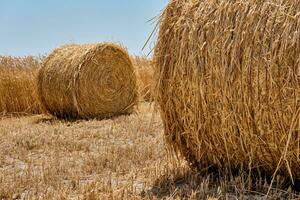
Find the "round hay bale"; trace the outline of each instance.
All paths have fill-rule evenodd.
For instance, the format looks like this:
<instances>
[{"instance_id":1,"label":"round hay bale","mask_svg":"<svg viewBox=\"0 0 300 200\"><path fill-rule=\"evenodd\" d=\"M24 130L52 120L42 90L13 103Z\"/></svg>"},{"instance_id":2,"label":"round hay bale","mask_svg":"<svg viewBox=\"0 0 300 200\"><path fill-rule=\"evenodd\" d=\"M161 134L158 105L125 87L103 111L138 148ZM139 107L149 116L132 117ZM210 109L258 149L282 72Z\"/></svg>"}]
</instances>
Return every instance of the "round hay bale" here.
<instances>
[{"instance_id":1,"label":"round hay bale","mask_svg":"<svg viewBox=\"0 0 300 200\"><path fill-rule=\"evenodd\" d=\"M160 23L160 31L155 51L155 99L160 108L164 124L166 139L171 148L182 155L196 167L204 169L227 169L231 172L242 168L251 171L260 169L268 174L279 172L293 178L300 178L300 48L300 5L298 0L281 1L277 0L258 1L254 0L217 1L189 0L172 0L168 5L163 14Z\"/></svg>"},{"instance_id":2,"label":"round hay bale","mask_svg":"<svg viewBox=\"0 0 300 200\"><path fill-rule=\"evenodd\" d=\"M152 102L153 100L151 93L152 88L153 72L153 63L151 59L145 57L141 57L135 56L136 57L132 57L132 60L136 71L137 77L138 88L139 92L140 100L143 101L148 102Z\"/></svg>"},{"instance_id":3,"label":"round hay bale","mask_svg":"<svg viewBox=\"0 0 300 200\"><path fill-rule=\"evenodd\" d=\"M38 79L39 93L40 99L43 105L48 112L60 118L105 118L123 114L128 114L132 112L137 100L136 78L132 64L128 54L124 49L116 45L108 43L102 43L100 44L76 45L67 45L55 50L47 57L39 74Z\"/></svg>"},{"instance_id":4,"label":"round hay bale","mask_svg":"<svg viewBox=\"0 0 300 200\"><path fill-rule=\"evenodd\" d=\"M0 113L13 114L38 114L42 113L42 108L39 102L37 91L36 82L37 73L40 66L40 59L31 57L30 56L22 58L0 56Z\"/></svg>"}]
</instances>

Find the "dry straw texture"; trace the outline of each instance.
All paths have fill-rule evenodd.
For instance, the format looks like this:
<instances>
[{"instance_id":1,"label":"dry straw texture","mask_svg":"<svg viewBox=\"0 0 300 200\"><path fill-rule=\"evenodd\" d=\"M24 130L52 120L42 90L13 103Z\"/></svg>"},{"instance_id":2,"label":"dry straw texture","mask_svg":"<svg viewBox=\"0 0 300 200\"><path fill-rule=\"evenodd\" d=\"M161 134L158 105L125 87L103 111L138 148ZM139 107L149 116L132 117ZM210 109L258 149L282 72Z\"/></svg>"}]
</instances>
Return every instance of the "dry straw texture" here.
<instances>
[{"instance_id":1,"label":"dry straw texture","mask_svg":"<svg viewBox=\"0 0 300 200\"><path fill-rule=\"evenodd\" d=\"M58 117L66 118L104 118L122 114L127 114L132 112L137 99L136 78L133 67L127 52L117 45L106 43L100 44L78 45L70 45L64 46L53 51L46 59L40 72L38 77L39 95L42 103L47 111Z\"/></svg>"},{"instance_id":2,"label":"dry straw texture","mask_svg":"<svg viewBox=\"0 0 300 200\"><path fill-rule=\"evenodd\" d=\"M202 0L172 0L161 17L160 32L155 52L155 61L156 65L155 76L157 84L156 89L156 100L160 106L165 128L166 138L171 147L200 169L227 169L232 172L243 168L251 171L259 169L269 174L276 172L284 174L288 177L300 178L300 68L300 5L298 0L267 0L263 1L251 0L235 0L231 1L221 0L206 1Z\"/></svg>"},{"instance_id":3,"label":"dry straw texture","mask_svg":"<svg viewBox=\"0 0 300 200\"><path fill-rule=\"evenodd\" d=\"M143 101L149 101L147 102L153 101L152 92L153 72L153 63L151 59L144 57L139 57L137 56L132 58L133 63L136 71L137 77L138 87L140 99Z\"/></svg>"},{"instance_id":4,"label":"dry straw texture","mask_svg":"<svg viewBox=\"0 0 300 200\"><path fill-rule=\"evenodd\" d=\"M40 64L40 59L29 57L20 58L6 57L2 56L0 59L0 113L31 114L37 114L42 112L40 104L38 100L38 96L37 92L36 81L37 72L39 68Z\"/></svg>"}]
</instances>

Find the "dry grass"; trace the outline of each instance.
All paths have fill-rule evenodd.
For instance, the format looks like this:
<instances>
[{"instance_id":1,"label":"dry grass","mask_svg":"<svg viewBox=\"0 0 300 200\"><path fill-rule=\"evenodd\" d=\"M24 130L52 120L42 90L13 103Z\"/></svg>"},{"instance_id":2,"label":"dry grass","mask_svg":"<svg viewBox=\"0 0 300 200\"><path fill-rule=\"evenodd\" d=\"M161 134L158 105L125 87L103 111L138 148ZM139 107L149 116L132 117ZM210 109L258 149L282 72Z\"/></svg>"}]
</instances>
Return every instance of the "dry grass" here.
<instances>
[{"instance_id":1,"label":"dry grass","mask_svg":"<svg viewBox=\"0 0 300 200\"><path fill-rule=\"evenodd\" d=\"M285 1L275 0L258 1L254 0L219 1L187 0L172 0L161 17L160 32L155 52L155 58L156 70L155 75L157 83L156 98L160 106L167 140L173 150L182 155L200 170L209 170L232 174L239 173L239 169L252 175L258 172L267 174L269 178L274 174L280 174L287 179L293 182L300 178L300 101L299 56L300 48L299 31L300 23L299 19L300 5L298 0L289 0Z\"/></svg>"},{"instance_id":2,"label":"dry grass","mask_svg":"<svg viewBox=\"0 0 300 200\"><path fill-rule=\"evenodd\" d=\"M48 112L58 117L85 118L103 118L132 113L137 102L136 74L135 75L132 63L126 50L119 46L111 43L100 43L98 44L74 45L67 45L53 51L45 60L39 73L38 80L39 95L43 105Z\"/></svg>"},{"instance_id":3,"label":"dry grass","mask_svg":"<svg viewBox=\"0 0 300 200\"><path fill-rule=\"evenodd\" d=\"M22 58L7 57L1 56L0 59L0 113L5 114L10 114L14 113L23 114L35 114L43 112L38 100L37 90L35 82L35 79L37 75L37 71L39 68L41 60L38 58L30 57L30 56Z\"/></svg>"},{"instance_id":4,"label":"dry grass","mask_svg":"<svg viewBox=\"0 0 300 200\"><path fill-rule=\"evenodd\" d=\"M123 116L113 119L99 121L95 120L87 121L60 121L42 115L38 116L15 118L1 118L0 123L0 200L18 199L129 199L258 199L263 197L269 186L264 179L251 180L246 176L239 176L226 179L212 175L200 175L190 170L184 162L179 166L169 160L165 151L162 121L148 104L142 104L138 113L130 116ZM271 193L271 199L295 199L300 197L288 190L273 189ZM278 182L278 187L283 189L283 185Z\"/></svg>"},{"instance_id":5,"label":"dry grass","mask_svg":"<svg viewBox=\"0 0 300 200\"><path fill-rule=\"evenodd\" d=\"M153 73L154 72L152 59L150 59L146 57L142 57L134 56L136 57L132 57L133 64L135 68L138 80L138 85L140 100L149 102L153 101L152 91Z\"/></svg>"}]
</instances>

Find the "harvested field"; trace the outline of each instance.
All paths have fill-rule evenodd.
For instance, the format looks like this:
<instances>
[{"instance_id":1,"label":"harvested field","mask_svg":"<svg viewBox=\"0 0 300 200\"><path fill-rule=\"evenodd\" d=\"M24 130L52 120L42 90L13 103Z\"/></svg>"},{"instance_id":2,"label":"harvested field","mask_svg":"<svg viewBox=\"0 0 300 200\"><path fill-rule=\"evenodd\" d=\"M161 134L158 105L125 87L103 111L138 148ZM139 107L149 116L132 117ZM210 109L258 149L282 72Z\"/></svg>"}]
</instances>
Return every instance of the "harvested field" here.
<instances>
[{"instance_id":1,"label":"harvested field","mask_svg":"<svg viewBox=\"0 0 300 200\"><path fill-rule=\"evenodd\" d=\"M31 57L20 58L0 57L0 200L63 199L85 200L122 199L202 199L206 200L257 199L300 199L300 72L299 68L300 32L300 3L296 0L171 0L162 14L148 21L160 20L143 49L148 45L152 54L151 42L159 29L154 58L130 57L126 48L110 43L79 45L67 45L53 51L44 61L40 70L41 60ZM138 40L137 35L128 33L133 29L142 30L131 21L126 21L123 12L126 8L119 4L98 12L82 1L82 5L59 2L60 12L42 4L28 1L25 6L32 7L39 6L48 10L31 9L47 15L47 19L36 20L37 14L33 12L34 20L27 20L34 25L40 21L39 31L26 27L26 31L32 30L30 47L42 40L44 47L55 41L54 32L70 31L67 38L60 32L58 40L74 41L70 36L77 35L83 38L73 38L76 42L97 41L94 36L114 39L112 30L119 35L134 37L124 42L130 46L130 53L141 52L133 49L131 43ZM21 14L21 5L13 4L10 9L18 8L18 15L27 16L28 10ZM119 21L116 27L126 30L116 31L111 15ZM108 11L107 17L95 17L103 11ZM24 45L19 36L25 36L21 30L16 42ZM59 13L67 13L67 23L62 23L65 19ZM140 8L136 3L145 1L136 1L131 9ZM58 22L49 27L44 22ZM5 1L5 11L11 1ZM119 8L117 13L112 12L114 7ZM8 21L10 12L4 12ZM110 28L100 25L104 21ZM63 12L66 8L74 13ZM25 52L19 48L15 52ZM69 20L75 20L71 26ZM4 53L10 48L4 47ZM41 114L43 108L47 113Z\"/></svg>"},{"instance_id":2,"label":"harvested field","mask_svg":"<svg viewBox=\"0 0 300 200\"><path fill-rule=\"evenodd\" d=\"M148 104L142 104L138 113L130 116L123 116L113 119L99 121L95 120L85 121L60 121L43 115L15 118L1 118L0 123L0 199L99 199L216 199L248 199L261 198L266 193L269 186L263 177L255 181L243 175L227 179L210 175L201 175L190 170L184 162L179 166L169 160L165 151L165 146L162 123L158 113L153 113L153 108ZM300 197L285 188L279 177L276 187L280 189L272 189L269 197L274 199L279 198L295 199Z\"/></svg>"}]
</instances>

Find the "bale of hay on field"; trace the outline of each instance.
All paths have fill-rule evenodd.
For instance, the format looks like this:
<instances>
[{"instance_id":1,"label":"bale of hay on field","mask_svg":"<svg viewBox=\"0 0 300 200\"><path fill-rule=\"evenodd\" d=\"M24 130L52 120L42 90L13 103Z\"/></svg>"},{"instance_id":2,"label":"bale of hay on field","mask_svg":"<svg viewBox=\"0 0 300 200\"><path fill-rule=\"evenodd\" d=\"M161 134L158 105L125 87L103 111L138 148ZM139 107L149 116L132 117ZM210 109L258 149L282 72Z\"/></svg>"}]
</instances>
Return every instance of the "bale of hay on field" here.
<instances>
[{"instance_id":1,"label":"bale of hay on field","mask_svg":"<svg viewBox=\"0 0 300 200\"><path fill-rule=\"evenodd\" d=\"M128 114L132 112L137 100L136 79L132 63L127 52L122 48L116 45L108 43L103 43L99 44L77 45L67 45L53 51L46 59L39 73L38 80L39 94L42 104L49 113L61 118L105 118L123 114Z\"/></svg>"},{"instance_id":2,"label":"bale of hay on field","mask_svg":"<svg viewBox=\"0 0 300 200\"><path fill-rule=\"evenodd\" d=\"M153 101L152 92L153 72L153 63L151 59L144 57L140 57L136 56L132 58L134 66L136 71L137 77L138 88L140 99L143 101L149 102Z\"/></svg>"},{"instance_id":3,"label":"bale of hay on field","mask_svg":"<svg viewBox=\"0 0 300 200\"><path fill-rule=\"evenodd\" d=\"M38 97L36 83L36 78L38 70L40 66L40 59L34 58L30 56L22 58L18 58L1 56L0 59L0 113L13 114L41 114L42 110Z\"/></svg>"},{"instance_id":4,"label":"bale of hay on field","mask_svg":"<svg viewBox=\"0 0 300 200\"><path fill-rule=\"evenodd\" d=\"M300 178L300 48L299 19L300 5L298 0L281 1L277 0L258 1L254 0L217 1L189 0L172 0L168 5L161 18L159 36L155 51L155 99L159 106L164 123L166 139L170 147L178 153L182 155L195 166L204 169L226 169L231 172L236 170L245 169L250 171L257 170L270 174L277 172L295 178Z\"/></svg>"}]
</instances>

